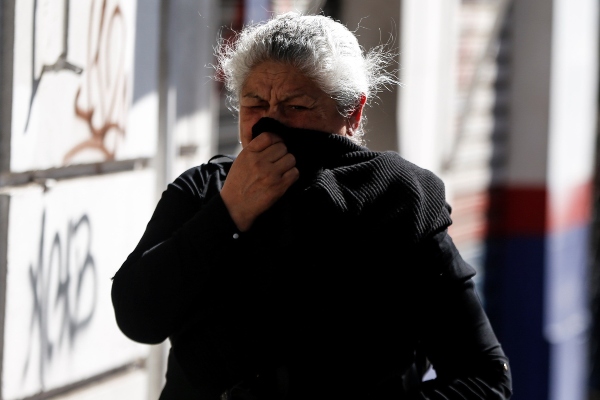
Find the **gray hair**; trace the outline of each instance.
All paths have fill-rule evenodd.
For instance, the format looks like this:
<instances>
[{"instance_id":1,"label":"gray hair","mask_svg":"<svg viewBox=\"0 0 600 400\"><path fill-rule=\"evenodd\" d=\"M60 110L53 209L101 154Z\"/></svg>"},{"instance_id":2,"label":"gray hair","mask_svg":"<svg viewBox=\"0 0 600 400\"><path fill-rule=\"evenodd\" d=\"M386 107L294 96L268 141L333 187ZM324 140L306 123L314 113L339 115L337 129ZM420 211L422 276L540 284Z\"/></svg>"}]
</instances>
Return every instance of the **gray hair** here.
<instances>
[{"instance_id":1,"label":"gray hair","mask_svg":"<svg viewBox=\"0 0 600 400\"><path fill-rule=\"evenodd\" d=\"M228 92L227 99L231 110L239 111L239 98L242 87L252 68L265 61L276 61L291 64L312 80L336 102L338 111L345 118L349 117L365 96L367 106L380 90L399 83L394 72L386 71L387 67L394 62L395 56L386 50L384 44L365 52L360 45L354 33L341 23L323 15L302 15L294 11L274 16L266 22L247 25L230 40L221 40L215 51L217 59L217 78L224 83ZM365 117L351 139L360 144L364 144L363 138Z\"/></svg>"}]
</instances>

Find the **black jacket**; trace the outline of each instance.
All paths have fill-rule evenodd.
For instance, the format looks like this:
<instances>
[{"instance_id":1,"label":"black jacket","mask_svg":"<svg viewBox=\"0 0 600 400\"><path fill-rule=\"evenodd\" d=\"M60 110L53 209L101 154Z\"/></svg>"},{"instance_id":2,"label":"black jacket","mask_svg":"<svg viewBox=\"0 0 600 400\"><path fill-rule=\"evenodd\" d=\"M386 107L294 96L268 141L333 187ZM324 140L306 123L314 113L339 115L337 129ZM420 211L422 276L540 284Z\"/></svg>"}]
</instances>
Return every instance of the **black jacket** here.
<instances>
[{"instance_id":1,"label":"black jacket","mask_svg":"<svg viewBox=\"0 0 600 400\"><path fill-rule=\"evenodd\" d=\"M218 194L232 162L219 157L187 171L167 187L138 245L113 278L112 298L118 325L127 336L138 342L154 344L170 338L171 346L166 386L161 399L217 399L228 388L285 371L285 377L273 379L289 399L508 399L511 394L511 378L507 360L483 310L472 281L475 271L462 259L446 231L451 222L442 182L433 174L406 161L394 152L374 152L338 135L288 128L266 119L255 127L256 134L266 130L280 134L297 160L301 179L269 210L256 220L249 232L239 233ZM412 392L405 389L402 376L410 368L417 348L423 349L438 376Z\"/></svg>"}]
</instances>

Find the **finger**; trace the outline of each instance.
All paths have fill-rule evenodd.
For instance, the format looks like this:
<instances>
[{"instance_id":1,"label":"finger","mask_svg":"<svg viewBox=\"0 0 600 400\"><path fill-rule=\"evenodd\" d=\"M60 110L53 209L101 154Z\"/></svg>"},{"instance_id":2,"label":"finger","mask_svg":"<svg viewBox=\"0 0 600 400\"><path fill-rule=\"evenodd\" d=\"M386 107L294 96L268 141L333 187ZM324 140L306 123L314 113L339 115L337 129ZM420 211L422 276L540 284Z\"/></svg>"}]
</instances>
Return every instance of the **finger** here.
<instances>
[{"instance_id":1,"label":"finger","mask_svg":"<svg viewBox=\"0 0 600 400\"><path fill-rule=\"evenodd\" d=\"M288 150L286 146L283 141L277 142L268 147L261 152L264 159L272 163L276 162L288 154Z\"/></svg>"},{"instance_id":2,"label":"finger","mask_svg":"<svg viewBox=\"0 0 600 400\"><path fill-rule=\"evenodd\" d=\"M280 170L282 175L286 172L296 167L296 160L293 154L289 153L287 153L281 157L276 161L273 163L279 172Z\"/></svg>"},{"instance_id":3,"label":"finger","mask_svg":"<svg viewBox=\"0 0 600 400\"><path fill-rule=\"evenodd\" d=\"M289 188L294 182L298 180L300 175L299 170L295 167L293 167L285 172L282 176L282 179L285 183L286 188Z\"/></svg>"},{"instance_id":4,"label":"finger","mask_svg":"<svg viewBox=\"0 0 600 400\"><path fill-rule=\"evenodd\" d=\"M257 136L249 143L247 147L249 147L253 151L261 151L270 146L274 144L279 142L283 142L283 139L279 135L269 132L263 132Z\"/></svg>"}]
</instances>

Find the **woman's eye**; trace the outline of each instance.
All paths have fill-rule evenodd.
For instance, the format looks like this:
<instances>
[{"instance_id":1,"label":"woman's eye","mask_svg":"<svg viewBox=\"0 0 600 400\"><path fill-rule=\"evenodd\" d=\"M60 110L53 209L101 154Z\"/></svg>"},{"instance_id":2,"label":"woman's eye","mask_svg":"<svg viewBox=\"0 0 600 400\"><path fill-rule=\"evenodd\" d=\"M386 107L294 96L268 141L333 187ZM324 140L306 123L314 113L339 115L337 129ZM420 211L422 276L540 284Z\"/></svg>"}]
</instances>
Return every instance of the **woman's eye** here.
<instances>
[{"instance_id":1,"label":"woman's eye","mask_svg":"<svg viewBox=\"0 0 600 400\"><path fill-rule=\"evenodd\" d=\"M304 110L308 109L307 107L298 105L291 105L290 107L295 110Z\"/></svg>"}]
</instances>

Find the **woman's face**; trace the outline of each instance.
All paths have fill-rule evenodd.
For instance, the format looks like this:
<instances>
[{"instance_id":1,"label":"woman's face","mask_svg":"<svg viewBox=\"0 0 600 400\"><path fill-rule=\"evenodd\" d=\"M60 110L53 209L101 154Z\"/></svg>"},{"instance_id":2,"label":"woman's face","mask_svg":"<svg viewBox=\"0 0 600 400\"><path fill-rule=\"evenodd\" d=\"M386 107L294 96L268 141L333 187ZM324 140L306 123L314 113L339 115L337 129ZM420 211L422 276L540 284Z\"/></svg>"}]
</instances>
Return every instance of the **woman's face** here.
<instances>
[{"instance_id":1,"label":"woman's face","mask_svg":"<svg viewBox=\"0 0 600 400\"><path fill-rule=\"evenodd\" d=\"M287 64L269 61L254 66L242 88L240 97L239 120L240 140L244 148L252 139L252 127L261 117L270 117L290 127L318 130L346 136L351 136L358 125L360 114L345 118L337 112L336 103L311 80L294 67Z\"/></svg>"}]
</instances>

